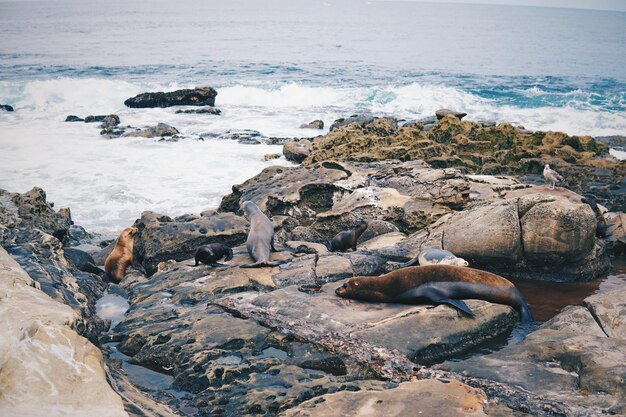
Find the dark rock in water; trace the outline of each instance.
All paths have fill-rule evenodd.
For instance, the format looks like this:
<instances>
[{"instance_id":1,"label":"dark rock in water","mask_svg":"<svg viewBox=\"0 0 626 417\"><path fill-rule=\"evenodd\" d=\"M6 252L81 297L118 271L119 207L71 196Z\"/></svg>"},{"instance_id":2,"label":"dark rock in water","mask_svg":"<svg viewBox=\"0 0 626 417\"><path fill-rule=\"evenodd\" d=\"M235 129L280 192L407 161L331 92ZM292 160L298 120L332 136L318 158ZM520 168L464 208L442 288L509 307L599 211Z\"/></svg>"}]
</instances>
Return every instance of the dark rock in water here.
<instances>
[{"instance_id":1,"label":"dark rock in water","mask_svg":"<svg viewBox=\"0 0 626 417\"><path fill-rule=\"evenodd\" d=\"M184 110L180 109L175 111L176 114L182 114L180 113L189 114L206 114L219 115L221 114L221 110L213 107L207 107L209 108L195 109L190 109Z\"/></svg>"},{"instance_id":2,"label":"dark rock in water","mask_svg":"<svg viewBox=\"0 0 626 417\"><path fill-rule=\"evenodd\" d=\"M159 137L171 136L179 134L179 131L174 127L164 123L158 123L157 126L148 127L144 129L130 132L123 134L124 137L142 137L146 138Z\"/></svg>"},{"instance_id":3,"label":"dark rock in water","mask_svg":"<svg viewBox=\"0 0 626 417\"><path fill-rule=\"evenodd\" d=\"M454 111L453 110L445 109L440 109L436 111L436 118L439 120L449 115L453 116L459 119L460 120L467 115L467 113Z\"/></svg>"},{"instance_id":4,"label":"dark rock in water","mask_svg":"<svg viewBox=\"0 0 626 417\"><path fill-rule=\"evenodd\" d=\"M302 124L300 127L301 128L316 129L323 129L324 127L324 122L321 120L315 120L311 122L306 124Z\"/></svg>"},{"instance_id":5,"label":"dark rock in water","mask_svg":"<svg viewBox=\"0 0 626 417\"><path fill-rule=\"evenodd\" d=\"M106 120L107 115L99 115L93 116L95 115L91 115L86 117L85 116L84 122L87 123L104 122L105 118Z\"/></svg>"},{"instance_id":6,"label":"dark rock in water","mask_svg":"<svg viewBox=\"0 0 626 417\"><path fill-rule=\"evenodd\" d=\"M74 115L68 115L65 120L65 122L82 122L86 121L84 119Z\"/></svg>"},{"instance_id":7,"label":"dark rock in water","mask_svg":"<svg viewBox=\"0 0 626 417\"><path fill-rule=\"evenodd\" d=\"M167 93L163 92L144 93L128 99L124 103L127 107L136 108L149 108L158 107L162 108L174 106L214 106L217 91L210 87L197 87L194 89L185 89Z\"/></svg>"},{"instance_id":8,"label":"dark rock in water","mask_svg":"<svg viewBox=\"0 0 626 417\"><path fill-rule=\"evenodd\" d=\"M0 110L3 110L9 112L13 112L14 110L14 108L12 106L8 105L1 105L0 103Z\"/></svg>"},{"instance_id":9,"label":"dark rock in water","mask_svg":"<svg viewBox=\"0 0 626 417\"><path fill-rule=\"evenodd\" d=\"M295 162L300 163L307 158L312 147L311 141L305 139L301 139L303 140L287 142L283 147L283 154L285 155L286 159Z\"/></svg>"},{"instance_id":10,"label":"dark rock in water","mask_svg":"<svg viewBox=\"0 0 626 417\"><path fill-rule=\"evenodd\" d=\"M103 119L102 124L100 127L103 129L110 129L120 124L120 120L118 115L113 114L107 116Z\"/></svg>"},{"instance_id":11,"label":"dark rock in water","mask_svg":"<svg viewBox=\"0 0 626 417\"><path fill-rule=\"evenodd\" d=\"M614 135L612 136L607 136L595 137L594 139L597 141L605 144L612 148L619 150L626 150L626 136L620 135Z\"/></svg>"}]
</instances>

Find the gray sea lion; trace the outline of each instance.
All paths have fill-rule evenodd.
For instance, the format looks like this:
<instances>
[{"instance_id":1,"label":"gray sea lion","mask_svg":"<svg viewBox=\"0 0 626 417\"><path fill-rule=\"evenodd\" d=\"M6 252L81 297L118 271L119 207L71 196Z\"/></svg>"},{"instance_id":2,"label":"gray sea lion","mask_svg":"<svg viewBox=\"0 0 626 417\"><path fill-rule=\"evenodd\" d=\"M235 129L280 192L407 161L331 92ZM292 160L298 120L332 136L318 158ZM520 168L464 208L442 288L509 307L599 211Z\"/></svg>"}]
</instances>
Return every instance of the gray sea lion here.
<instances>
[{"instance_id":1,"label":"gray sea lion","mask_svg":"<svg viewBox=\"0 0 626 417\"><path fill-rule=\"evenodd\" d=\"M405 263L398 264L398 268L402 268L419 265L421 266L428 265L446 265L467 266L470 264L465 260L456 256L451 252L446 250L434 248L426 248L419 253L416 257Z\"/></svg>"},{"instance_id":2,"label":"gray sea lion","mask_svg":"<svg viewBox=\"0 0 626 417\"><path fill-rule=\"evenodd\" d=\"M242 268L252 268L268 266L277 266L283 263L282 261L270 261L270 251L276 251L273 244L274 230L272 223L266 215L258 208L256 204L251 201L245 201L242 205L243 210L250 223L250 229L246 243L247 250L250 256L256 262L252 264L246 264L239 266Z\"/></svg>"},{"instance_id":3,"label":"gray sea lion","mask_svg":"<svg viewBox=\"0 0 626 417\"><path fill-rule=\"evenodd\" d=\"M336 251L344 252L351 248L355 251L357 250L357 242L359 238L368 227L368 221L363 220L357 224L353 230L340 232L336 235L333 238L330 242L328 247L331 252L338 252Z\"/></svg>"},{"instance_id":4,"label":"gray sea lion","mask_svg":"<svg viewBox=\"0 0 626 417\"><path fill-rule=\"evenodd\" d=\"M521 294L511 282L504 278L488 272L466 267L443 265L428 265L423 266L403 268L378 277L372 277L362 276L349 279L340 287L336 289L336 295L345 298L374 302L385 302L415 304L423 303L448 304L471 317L475 315L462 299L480 299L495 303L505 304L514 307L520 314L523 323L532 321L532 316L528 306Z\"/></svg>"},{"instance_id":5,"label":"gray sea lion","mask_svg":"<svg viewBox=\"0 0 626 417\"><path fill-rule=\"evenodd\" d=\"M95 274L100 275L104 274L104 271L95 265L95 262L92 256L88 253L78 249L72 248L64 248L63 251L65 258L71 262L78 269L82 271Z\"/></svg>"},{"instance_id":6,"label":"gray sea lion","mask_svg":"<svg viewBox=\"0 0 626 417\"><path fill-rule=\"evenodd\" d=\"M133 255L134 237L138 233L138 229L134 227L130 227L123 230L117 240L114 248L105 261L105 269L106 275L113 283L119 283L124 277L127 266L135 263Z\"/></svg>"},{"instance_id":7,"label":"gray sea lion","mask_svg":"<svg viewBox=\"0 0 626 417\"><path fill-rule=\"evenodd\" d=\"M198 248L195 255L195 265L189 265L192 266L198 266L200 263L213 266L227 266L216 262L223 258L226 262L233 258L233 250L229 247L221 243L212 243L207 245L203 245Z\"/></svg>"}]
</instances>

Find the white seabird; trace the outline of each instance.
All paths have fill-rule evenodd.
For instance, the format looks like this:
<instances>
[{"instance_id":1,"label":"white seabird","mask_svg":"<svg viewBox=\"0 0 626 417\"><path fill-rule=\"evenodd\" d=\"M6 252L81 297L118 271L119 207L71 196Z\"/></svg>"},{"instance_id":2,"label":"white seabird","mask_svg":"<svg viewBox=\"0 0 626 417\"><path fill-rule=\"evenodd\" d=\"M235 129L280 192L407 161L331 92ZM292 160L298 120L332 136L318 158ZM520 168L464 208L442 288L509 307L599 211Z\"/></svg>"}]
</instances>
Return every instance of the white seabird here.
<instances>
[{"instance_id":1,"label":"white seabird","mask_svg":"<svg viewBox=\"0 0 626 417\"><path fill-rule=\"evenodd\" d=\"M564 179L559 173L555 171L550 168L549 164L545 164L543 172L543 175L546 181L550 182L551 186L550 189L554 189L557 182L562 182L565 180Z\"/></svg>"}]
</instances>

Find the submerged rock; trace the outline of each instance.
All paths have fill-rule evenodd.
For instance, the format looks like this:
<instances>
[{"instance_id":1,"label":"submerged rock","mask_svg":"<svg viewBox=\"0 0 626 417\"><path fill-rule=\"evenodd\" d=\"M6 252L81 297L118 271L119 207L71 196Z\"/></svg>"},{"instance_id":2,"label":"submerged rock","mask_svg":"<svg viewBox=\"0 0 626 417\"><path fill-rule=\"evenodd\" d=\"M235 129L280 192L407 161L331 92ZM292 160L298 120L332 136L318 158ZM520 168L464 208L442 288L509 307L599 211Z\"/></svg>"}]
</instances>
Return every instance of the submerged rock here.
<instances>
[{"instance_id":1,"label":"submerged rock","mask_svg":"<svg viewBox=\"0 0 626 417\"><path fill-rule=\"evenodd\" d=\"M68 115L65 120L65 122L82 122L86 121L84 119L74 115Z\"/></svg>"},{"instance_id":2,"label":"submerged rock","mask_svg":"<svg viewBox=\"0 0 626 417\"><path fill-rule=\"evenodd\" d=\"M14 110L14 108L12 106L8 105L4 105L0 104L0 110L3 110L9 112L13 112Z\"/></svg>"},{"instance_id":3,"label":"submerged rock","mask_svg":"<svg viewBox=\"0 0 626 417\"><path fill-rule=\"evenodd\" d=\"M142 137L146 138L161 137L169 137L181 133L174 127L164 123L158 123L158 125L145 128L141 130L130 132L123 134L124 137Z\"/></svg>"},{"instance_id":4,"label":"submerged rock","mask_svg":"<svg viewBox=\"0 0 626 417\"><path fill-rule=\"evenodd\" d=\"M180 109L175 112L177 114L183 113L186 114L204 114L219 115L221 114L221 110L213 107L205 107L207 108L197 109L188 109L184 110Z\"/></svg>"},{"instance_id":5,"label":"submerged rock","mask_svg":"<svg viewBox=\"0 0 626 417\"><path fill-rule=\"evenodd\" d=\"M175 106L214 106L217 91L210 87L197 87L194 89L184 89L171 92L161 92L143 93L128 99L123 103L128 107L135 108L146 108L159 107L161 108Z\"/></svg>"}]
</instances>

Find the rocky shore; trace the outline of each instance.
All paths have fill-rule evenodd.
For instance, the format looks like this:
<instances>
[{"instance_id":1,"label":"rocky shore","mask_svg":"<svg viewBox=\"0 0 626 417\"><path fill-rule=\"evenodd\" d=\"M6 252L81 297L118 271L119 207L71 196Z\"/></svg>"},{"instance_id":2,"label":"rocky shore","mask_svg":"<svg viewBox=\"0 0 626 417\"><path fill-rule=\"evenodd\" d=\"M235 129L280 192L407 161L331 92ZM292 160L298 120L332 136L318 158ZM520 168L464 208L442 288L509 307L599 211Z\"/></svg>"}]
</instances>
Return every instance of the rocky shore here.
<instances>
[{"instance_id":1,"label":"rocky shore","mask_svg":"<svg viewBox=\"0 0 626 417\"><path fill-rule=\"evenodd\" d=\"M626 414L624 383L626 376L626 285L590 294L581 305L567 307L553 319L524 329L514 308L479 300L466 300L476 317L466 317L450 307L359 302L336 297L334 290L352 276L388 273L429 247L449 250L475 267L510 278L563 282L593 281L611 272L611 255L624 250L624 163L607 156L607 147L591 138L549 132L529 132L510 125L462 121L464 114L441 111L434 120L408 122L401 128L395 119L352 117L337 123L326 136L284 145L301 165L268 168L233 189L214 210L172 218L165 213L144 212L136 222L135 256L147 273L131 268L120 284L107 282L71 257L69 247L88 252L100 266L113 248L73 223L69 209L56 210L39 188L21 194L0 190L0 319L9 326L0 342L0 412L11 416L46 409L46 415L84 415L289 416L437 414L455 416L590 416ZM251 261L244 245L250 227L240 208L243 201L252 200L273 220L278 251L271 258L285 264L257 269L238 268ZM234 257L224 266L193 265L194 252L200 245L218 242L233 247ZM357 243L357 251L329 252L326 244L338 231L349 230L364 218L370 224ZM112 317L99 315L99 300L112 295L129 303L110 330ZM566 177L566 186L553 189L536 183L544 163L549 163ZM593 196L600 204L612 235L607 239L597 237L598 217L582 196ZM481 346L519 331L526 337L488 354L480 354Z\"/></svg>"}]
</instances>

